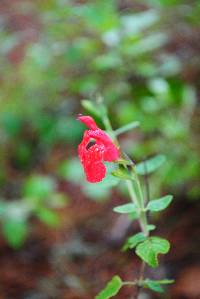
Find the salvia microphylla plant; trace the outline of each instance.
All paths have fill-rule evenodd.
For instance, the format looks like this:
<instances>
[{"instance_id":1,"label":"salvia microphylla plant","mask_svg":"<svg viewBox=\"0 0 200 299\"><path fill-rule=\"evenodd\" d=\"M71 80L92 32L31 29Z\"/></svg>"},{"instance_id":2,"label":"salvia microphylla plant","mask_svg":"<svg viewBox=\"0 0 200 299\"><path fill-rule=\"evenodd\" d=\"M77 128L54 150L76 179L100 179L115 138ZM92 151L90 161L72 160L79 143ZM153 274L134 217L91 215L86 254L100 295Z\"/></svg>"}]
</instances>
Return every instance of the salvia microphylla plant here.
<instances>
[{"instance_id":1,"label":"salvia microphylla plant","mask_svg":"<svg viewBox=\"0 0 200 299\"><path fill-rule=\"evenodd\" d=\"M110 137L102 130L98 127L91 116L79 116L78 120L85 124L89 129L85 131L82 141L78 147L78 152L80 160L83 166L87 181L91 183L97 183L103 180L106 175L106 168L103 161L112 162L116 163L116 168L112 173L112 175L124 181L127 186L130 197L130 202L116 207L113 210L118 213L127 214L134 220L138 220L140 225L141 231L128 238L123 247L123 250L135 250L136 255L142 260L139 278L133 281L124 281L117 275L112 278L105 287L94 299L108 299L116 295L123 286L136 286L138 291L141 288L148 288L157 292L164 292L162 285L173 283L173 280L166 279L158 280L154 280L144 277L145 264L154 268L158 266L158 254L165 254L169 251L170 245L168 241L157 236L151 236L150 232L154 230L155 226L148 223L147 214L162 211L169 205L172 200L172 195L167 195L158 199L154 199L144 198L143 192L139 178L139 175L147 175L152 172L160 166L164 160L163 156L159 155L144 162L135 165L129 157L121 151L117 136L120 134L135 127L138 123L132 123L115 131L112 130L111 124L107 114L107 109L100 100L99 105L100 116ZM90 108L92 103L88 103Z\"/></svg>"}]
</instances>

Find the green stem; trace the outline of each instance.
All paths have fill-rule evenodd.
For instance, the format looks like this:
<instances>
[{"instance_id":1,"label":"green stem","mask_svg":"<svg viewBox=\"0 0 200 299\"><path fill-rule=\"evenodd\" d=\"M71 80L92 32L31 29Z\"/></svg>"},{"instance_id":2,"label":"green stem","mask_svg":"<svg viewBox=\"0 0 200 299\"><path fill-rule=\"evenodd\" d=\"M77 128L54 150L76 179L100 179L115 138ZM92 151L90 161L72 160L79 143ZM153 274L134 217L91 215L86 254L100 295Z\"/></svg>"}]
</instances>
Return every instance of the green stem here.
<instances>
[{"instance_id":1,"label":"green stem","mask_svg":"<svg viewBox=\"0 0 200 299\"><path fill-rule=\"evenodd\" d=\"M138 210L139 214L139 222L141 229L145 236L148 236L149 234L148 226L147 217L145 209L145 203L140 181L134 167L134 163L131 166L131 171L133 172L135 180L131 181L126 179L126 183L130 197L132 201L136 206ZM117 147L120 148L118 140L115 133L112 128L112 126L107 114L107 111L103 103L103 99L99 97L99 105L101 105L102 109L102 120L106 129L110 135ZM138 297L141 283L143 279L144 274L145 264L146 263L142 262L141 267L140 273L139 280L131 282L129 281L123 282L123 285L129 285L131 286L138 285L137 297ZM123 166L127 169L127 164Z\"/></svg>"},{"instance_id":2,"label":"green stem","mask_svg":"<svg viewBox=\"0 0 200 299\"><path fill-rule=\"evenodd\" d=\"M124 286L125 285L129 285L134 286L138 284L138 283L137 279L136 281L125 281L121 284Z\"/></svg>"},{"instance_id":3,"label":"green stem","mask_svg":"<svg viewBox=\"0 0 200 299\"><path fill-rule=\"evenodd\" d=\"M102 121L104 125L106 130L116 145L118 147L119 147L119 143L116 137L113 129L109 118L107 112L107 110L104 104L103 99L100 95L97 99L97 102L102 113Z\"/></svg>"},{"instance_id":4,"label":"green stem","mask_svg":"<svg viewBox=\"0 0 200 299\"><path fill-rule=\"evenodd\" d=\"M133 203L137 206L139 214L139 220L140 226L145 236L148 236L149 234L147 226L148 224L146 214L144 207L144 199L140 182L137 174L134 168L134 165L132 165L132 170L134 174L135 178L136 179L132 182L128 180L126 182L130 197ZM103 112L102 120L106 129L112 138L116 146L120 147L119 144L118 140L114 132L104 104L103 100L100 96L98 99L98 103L100 107ZM126 167L128 166L123 166Z\"/></svg>"}]
</instances>

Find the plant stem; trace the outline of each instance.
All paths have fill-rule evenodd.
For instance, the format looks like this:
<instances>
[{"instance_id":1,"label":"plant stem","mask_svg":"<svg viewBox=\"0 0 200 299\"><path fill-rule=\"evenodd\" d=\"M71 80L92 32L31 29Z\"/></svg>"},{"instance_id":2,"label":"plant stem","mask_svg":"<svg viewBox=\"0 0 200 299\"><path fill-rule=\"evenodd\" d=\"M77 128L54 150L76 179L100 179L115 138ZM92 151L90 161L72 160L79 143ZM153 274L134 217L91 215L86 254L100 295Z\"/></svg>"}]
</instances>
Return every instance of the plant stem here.
<instances>
[{"instance_id":1,"label":"plant stem","mask_svg":"<svg viewBox=\"0 0 200 299\"><path fill-rule=\"evenodd\" d=\"M146 201L149 202L150 198L150 190L148 176L147 165L145 161L144 163L145 171L146 173L144 178L145 182L146 190Z\"/></svg>"},{"instance_id":2,"label":"plant stem","mask_svg":"<svg viewBox=\"0 0 200 299\"><path fill-rule=\"evenodd\" d=\"M140 181L134 167L134 163L131 163L131 171L133 172L135 180L131 181L126 179L126 183L131 200L136 206L138 210L139 214L139 222L141 229L145 236L148 236L149 234L148 226L147 217L145 209L145 202L141 186ZM103 113L102 120L106 129L112 138L117 147L120 148L119 143L115 133L114 132L110 121L108 117L106 109L103 103L103 99L99 97L98 102L99 104L102 108ZM134 282L125 282L122 284L137 285L138 285L135 298L138 298L139 293L140 289L140 283L143 279L145 267L145 264L143 260L140 269L139 279L138 282L132 281ZM127 169L127 164L123 166Z\"/></svg>"},{"instance_id":3,"label":"plant stem","mask_svg":"<svg viewBox=\"0 0 200 299\"><path fill-rule=\"evenodd\" d=\"M131 167L135 177L135 181L132 182L128 180L126 182L130 197L133 203L137 206L139 214L139 221L141 229L146 237L150 234L149 233L147 226L148 224L145 210L144 209L144 199L140 182L137 174L134 168L134 162ZM108 117L106 108L103 102L103 98L102 97L98 97L98 103L102 111L103 111L102 120L106 129L113 139L113 140L118 147L120 147L119 144L118 140L113 130L109 117Z\"/></svg>"}]
</instances>

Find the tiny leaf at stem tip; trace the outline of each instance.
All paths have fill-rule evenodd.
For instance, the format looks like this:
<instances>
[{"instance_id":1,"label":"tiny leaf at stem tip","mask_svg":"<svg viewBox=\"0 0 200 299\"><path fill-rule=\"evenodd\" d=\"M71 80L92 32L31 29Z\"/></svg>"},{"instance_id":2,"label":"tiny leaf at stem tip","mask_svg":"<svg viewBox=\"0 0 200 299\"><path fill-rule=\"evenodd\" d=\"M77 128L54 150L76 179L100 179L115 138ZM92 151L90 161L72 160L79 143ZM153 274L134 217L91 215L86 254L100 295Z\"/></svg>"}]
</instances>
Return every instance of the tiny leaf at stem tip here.
<instances>
[{"instance_id":1,"label":"tiny leaf at stem tip","mask_svg":"<svg viewBox=\"0 0 200 299\"><path fill-rule=\"evenodd\" d=\"M123 180L135 180L135 178L133 174L132 173L128 173L130 172L125 168L119 167L119 168L112 172L112 175L119 178Z\"/></svg>"},{"instance_id":2,"label":"tiny leaf at stem tip","mask_svg":"<svg viewBox=\"0 0 200 299\"><path fill-rule=\"evenodd\" d=\"M117 136L123 133L125 133L133 129L137 128L140 124L138 121L134 121L130 123L119 128L114 131L115 136Z\"/></svg>"},{"instance_id":3,"label":"tiny leaf at stem tip","mask_svg":"<svg viewBox=\"0 0 200 299\"><path fill-rule=\"evenodd\" d=\"M121 158L119 159L115 161L113 161L117 164L128 165L126 166L131 165L132 165L132 162Z\"/></svg>"},{"instance_id":4,"label":"tiny leaf at stem tip","mask_svg":"<svg viewBox=\"0 0 200 299\"><path fill-rule=\"evenodd\" d=\"M98 117L100 117L100 114L98 110L93 102L89 100L82 100L81 103L84 109L85 109L92 114Z\"/></svg>"}]
</instances>

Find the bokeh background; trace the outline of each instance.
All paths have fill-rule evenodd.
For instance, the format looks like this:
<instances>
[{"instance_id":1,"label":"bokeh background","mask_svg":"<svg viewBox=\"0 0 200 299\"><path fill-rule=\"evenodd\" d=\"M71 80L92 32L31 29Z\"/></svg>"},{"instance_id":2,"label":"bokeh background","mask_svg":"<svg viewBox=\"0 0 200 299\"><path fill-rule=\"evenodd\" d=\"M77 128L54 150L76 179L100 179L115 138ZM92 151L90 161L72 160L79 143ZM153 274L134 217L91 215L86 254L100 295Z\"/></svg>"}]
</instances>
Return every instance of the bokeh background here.
<instances>
[{"instance_id":1,"label":"bokeh background","mask_svg":"<svg viewBox=\"0 0 200 299\"><path fill-rule=\"evenodd\" d=\"M126 219L112 212L113 206L125 202L127 194L121 185L112 188L117 182L110 177L96 185L86 183L77 155L77 146L81 140L84 127L75 120L79 112L92 114L103 128L102 124L95 110L91 108L87 100L94 102L99 95L103 95L114 129L133 121L139 121L141 126L132 132L122 135L120 139L122 147L136 162L160 153L168 158L159 171L149 178L151 197L169 193L174 194L174 202L167 211L150 220L159 226L156 233L169 239L172 244L171 252L161 260L158 270L147 270L147 276L160 279L165 276L176 279L176 283L168 288L163 296L147 292L141 294L141 298L200 298L200 194L199 131L200 43L200 2L192 0L73 0L8 0L0 0L0 233L0 299L88 299L93 297L115 273L126 279L133 279L138 275L139 261L132 251L123 254L120 250L127 236L138 231L137 223L130 226ZM135 290L123 288L115 298L130 298ZM81 100L85 100L83 109Z\"/></svg>"}]
</instances>

